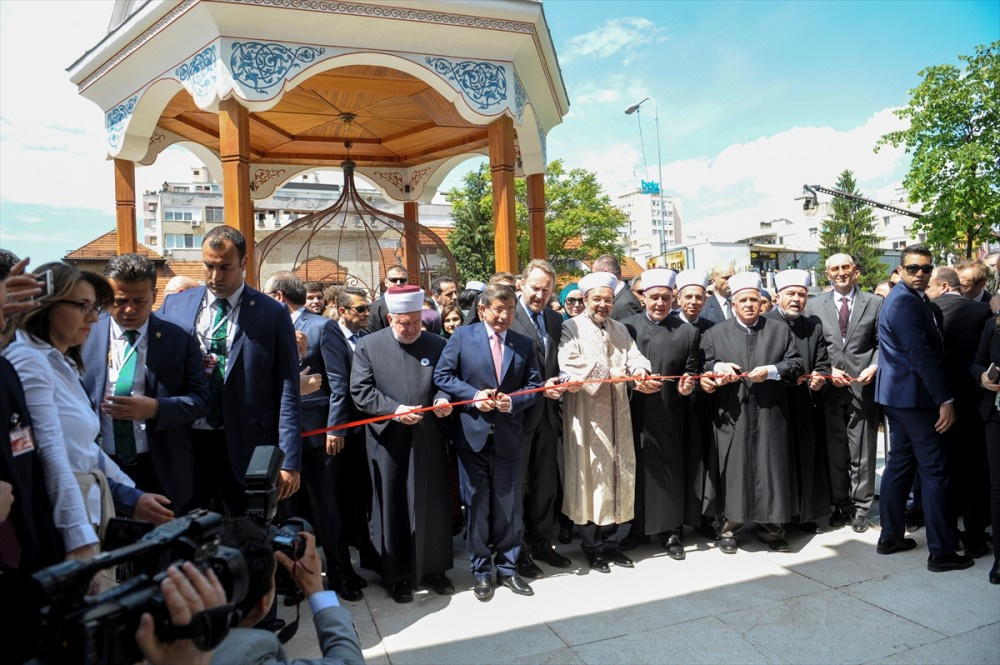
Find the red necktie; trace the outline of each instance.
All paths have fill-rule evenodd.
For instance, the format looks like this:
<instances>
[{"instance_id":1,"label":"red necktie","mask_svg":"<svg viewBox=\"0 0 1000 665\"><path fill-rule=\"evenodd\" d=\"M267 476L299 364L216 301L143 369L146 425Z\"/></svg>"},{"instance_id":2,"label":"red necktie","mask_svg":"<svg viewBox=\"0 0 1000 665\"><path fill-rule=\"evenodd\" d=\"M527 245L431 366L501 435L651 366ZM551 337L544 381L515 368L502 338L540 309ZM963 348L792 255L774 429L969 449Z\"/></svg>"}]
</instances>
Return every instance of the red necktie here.
<instances>
[{"instance_id":1,"label":"red necktie","mask_svg":"<svg viewBox=\"0 0 1000 665\"><path fill-rule=\"evenodd\" d=\"M839 326L842 337L846 337L849 319L849 311L847 299L846 297L841 297L841 306L839 312Z\"/></svg>"},{"instance_id":2,"label":"red necktie","mask_svg":"<svg viewBox=\"0 0 1000 665\"><path fill-rule=\"evenodd\" d=\"M502 370L502 361L503 353L501 339L497 333L492 336L491 346L493 361L494 362L498 388L501 382Z\"/></svg>"}]
</instances>

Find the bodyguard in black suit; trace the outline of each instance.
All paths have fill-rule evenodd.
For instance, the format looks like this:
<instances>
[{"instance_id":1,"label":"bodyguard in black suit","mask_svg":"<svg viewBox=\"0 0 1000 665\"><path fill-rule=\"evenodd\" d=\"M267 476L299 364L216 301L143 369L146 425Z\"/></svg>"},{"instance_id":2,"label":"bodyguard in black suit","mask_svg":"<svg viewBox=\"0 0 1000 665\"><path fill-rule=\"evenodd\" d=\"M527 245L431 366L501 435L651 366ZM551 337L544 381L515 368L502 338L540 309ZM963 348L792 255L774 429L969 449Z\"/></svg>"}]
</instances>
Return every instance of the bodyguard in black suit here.
<instances>
[{"instance_id":1,"label":"bodyguard in black suit","mask_svg":"<svg viewBox=\"0 0 1000 665\"><path fill-rule=\"evenodd\" d=\"M992 522L992 534L1000 534L1000 378L991 377L988 371L991 366L1000 367L1000 314L997 314L984 325L976 356L970 370L972 376L984 390L979 409L979 414L985 424L987 454L990 479L990 487ZM1000 584L1000 549L994 539L994 562L989 574L989 583Z\"/></svg>"},{"instance_id":2,"label":"bodyguard in black suit","mask_svg":"<svg viewBox=\"0 0 1000 665\"><path fill-rule=\"evenodd\" d=\"M304 495L293 496L279 503L279 517L286 519L301 513L295 506L302 501L307 501L326 556L329 586L347 601L357 601L363 597L361 577L353 570L348 549L347 526L348 519L347 498L342 491L344 472L344 434L337 430L302 438L302 481L305 491ZM301 397L302 431L312 431L347 422L349 395L349 348L335 321L305 310L306 291L304 284L291 272L279 272L267 280L264 291L287 307L292 318L294 330L305 334L307 346L298 363L300 370L306 368L323 377L319 390ZM346 361L348 365L347 373L342 370Z\"/></svg>"},{"instance_id":3,"label":"bodyguard in black suit","mask_svg":"<svg viewBox=\"0 0 1000 665\"><path fill-rule=\"evenodd\" d=\"M714 267L710 277L713 283L714 294L708 296L700 315L701 318L713 324L719 323L732 317L731 289L729 285L729 279L736 273L732 265L723 265Z\"/></svg>"},{"instance_id":4,"label":"bodyguard in black suit","mask_svg":"<svg viewBox=\"0 0 1000 665\"><path fill-rule=\"evenodd\" d=\"M542 576L542 571L531 560L530 555L557 568L568 568L572 561L554 550L551 539L555 524L560 481L557 459L561 418L557 400L539 399L525 412L524 418L522 470L524 477L524 545L518 565L518 573L532 579ZM521 295L518 299L516 315L509 329L532 340L542 380L546 381L559 377L558 351L562 327L562 316L546 306L555 284L555 271L547 261L535 258L526 267L523 274Z\"/></svg>"},{"instance_id":5,"label":"bodyguard in black suit","mask_svg":"<svg viewBox=\"0 0 1000 665\"><path fill-rule=\"evenodd\" d=\"M82 350L85 369L83 382L91 401L101 409L101 446L143 490L166 495L170 500L170 512L181 516L193 507L193 470L195 463L190 424L208 413L208 386L201 354L195 339L184 330L152 313L152 306L156 296L156 266L148 259L135 253L115 256L107 265L106 274L114 292L113 302L94 326ZM127 385L121 384L127 375L133 376Z\"/></svg>"},{"instance_id":6,"label":"bodyguard in black suit","mask_svg":"<svg viewBox=\"0 0 1000 665\"><path fill-rule=\"evenodd\" d=\"M368 332L374 332L385 328L388 324L387 316L388 312L385 300L383 295L373 301L369 311L369 317ZM406 268L401 265L393 265L386 269L386 275L383 284L385 290L395 286L401 286L407 284L409 277Z\"/></svg>"},{"instance_id":7,"label":"bodyguard in black suit","mask_svg":"<svg viewBox=\"0 0 1000 665\"><path fill-rule=\"evenodd\" d=\"M977 416L983 389L968 371L974 360L984 325L991 317L988 304L977 300L969 300L961 296L959 276L954 268L939 265L933 272L926 293L942 313L945 375L955 394L956 423L943 437L949 463L952 506L952 528L957 534L957 516L962 515L965 530L961 537L968 555L977 556L988 552L988 541L985 531L989 524L989 480L983 421Z\"/></svg>"}]
</instances>

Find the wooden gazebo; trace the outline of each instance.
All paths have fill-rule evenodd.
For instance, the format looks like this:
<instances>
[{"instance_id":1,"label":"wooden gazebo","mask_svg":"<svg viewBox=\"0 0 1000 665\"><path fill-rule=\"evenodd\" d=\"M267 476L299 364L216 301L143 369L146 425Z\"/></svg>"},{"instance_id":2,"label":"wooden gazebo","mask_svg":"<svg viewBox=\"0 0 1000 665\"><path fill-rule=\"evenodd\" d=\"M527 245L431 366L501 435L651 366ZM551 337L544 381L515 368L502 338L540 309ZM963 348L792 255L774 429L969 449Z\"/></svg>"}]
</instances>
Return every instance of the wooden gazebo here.
<instances>
[{"instance_id":1,"label":"wooden gazebo","mask_svg":"<svg viewBox=\"0 0 1000 665\"><path fill-rule=\"evenodd\" d=\"M472 154L488 154L493 178L497 270L517 271L513 178L527 177L533 256L544 256L544 181L546 133L568 112L568 101L541 4L535 0L496 0L477 2L274 0L183 0L176 2L117 0L108 34L68 69L81 94L104 109L108 152L115 164L118 252L133 251L136 246L134 164L151 164L168 145L185 144L223 184L225 221L253 239L253 200L268 197L280 185L304 171L354 160L357 172L380 188L388 198L404 203L404 218L416 221L418 201L429 201L449 170Z\"/></svg>"}]
</instances>

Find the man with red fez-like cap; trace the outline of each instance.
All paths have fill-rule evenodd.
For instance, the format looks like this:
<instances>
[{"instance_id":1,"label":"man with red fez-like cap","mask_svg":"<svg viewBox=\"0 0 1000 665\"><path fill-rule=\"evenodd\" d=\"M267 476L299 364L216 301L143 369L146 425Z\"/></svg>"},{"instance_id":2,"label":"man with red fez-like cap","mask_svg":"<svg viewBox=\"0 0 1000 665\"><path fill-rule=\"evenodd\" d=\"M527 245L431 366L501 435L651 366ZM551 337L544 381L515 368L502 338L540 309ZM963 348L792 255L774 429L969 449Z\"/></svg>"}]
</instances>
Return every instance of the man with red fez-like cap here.
<instances>
[{"instance_id":1,"label":"man with red fez-like cap","mask_svg":"<svg viewBox=\"0 0 1000 665\"><path fill-rule=\"evenodd\" d=\"M413 601L412 586L422 581L440 595L454 594L454 587L444 573L453 566L450 519L450 496L444 419L452 412L446 395L434 387L433 372L446 342L440 336L420 330L424 291L415 285L389 288L384 297L389 326L357 340L351 372L350 393L359 410L369 416L400 414L394 419L366 425L366 444L373 491L370 527L373 545L380 558L380 574L397 604ZM411 410L432 405L438 407L430 412L411 414Z\"/></svg>"},{"instance_id":2,"label":"man with red fez-like cap","mask_svg":"<svg viewBox=\"0 0 1000 665\"><path fill-rule=\"evenodd\" d=\"M818 317L805 314L811 275L806 270L792 269L778 272L775 276L777 308L766 313L763 317L787 324L792 333L803 364L803 375L787 386L791 431L795 444L793 448L798 484L799 508L795 522L800 529L808 533L823 533L816 522L830 514L832 505L824 437L820 391L831 371L831 366L823 332L823 326Z\"/></svg>"},{"instance_id":3,"label":"man with red fez-like cap","mask_svg":"<svg viewBox=\"0 0 1000 665\"><path fill-rule=\"evenodd\" d=\"M728 281L731 292L733 317L715 325L702 338L706 371L721 376L701 379L702 390L716 394L713 418L715 442L720 468L720 550L731 555L738 551L736 533L746 521L758 523L760 540L776 551L789 551L789 546L784 537L784 525L796 515L798 508L795 474L787 421L788 403L783 381L795 381L802 373L802 361L788 325L760 317L761 283L759 274L747 272L732 276Z\"/></svg>"}]
</instances>

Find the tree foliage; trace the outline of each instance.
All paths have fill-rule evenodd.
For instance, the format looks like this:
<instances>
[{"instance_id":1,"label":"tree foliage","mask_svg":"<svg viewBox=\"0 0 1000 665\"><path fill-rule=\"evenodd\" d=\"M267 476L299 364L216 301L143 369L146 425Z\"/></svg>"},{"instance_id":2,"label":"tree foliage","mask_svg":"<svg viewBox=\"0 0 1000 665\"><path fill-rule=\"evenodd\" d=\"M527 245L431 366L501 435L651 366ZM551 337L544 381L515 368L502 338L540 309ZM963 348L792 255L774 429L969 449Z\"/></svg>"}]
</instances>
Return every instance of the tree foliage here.
<instances>
[{"instance_id":1,"label":"tree foliage","mask_svg":"<svg viewBox=\"0 0 1000 665\"><path fill-rule=\"evenodd\" d=\"M627 223L626 215L613 206L592 172L577 168L566 172L560 159L548 164L545 176L547 258L561 270L572 259L593 259L606 252L621 257L620 249L616 245L617 229ZM455 227L447 242L457 264L461 283L473 279L486 280L495 270L495 256L492 182L488 164L482 164L479 169L465 175L462 185L447 192L446 197L451 206ZM515 179L516 231L519 265L523 266L528 262L530 253L530 237L526 185L524 179Z\"/></svg>"},{"instance_id":2,"label":"tree foliage","mask_svg":"<svg viewBox=\"0 0 1000 665\"><path fill-rule=\"evenodd\" d=\"M964 69L948 64L929 67L921 71L922 82L910 92L911 98L908 107L896 111L896 115L910 123L907 129L888 133L879 140L876 149L884 144L902 145L913 155L910 169L903 183L911 201L920 204L929 213L914 222L914 228L926 232L929 246L959 250L962 255L970 258L977 244L997 236L1000 225L1000 100L997 83L1000 78L1000 40L987 47L979 45L972 56L958 56L965 64Z\"/></svg>"},{"instance_id":3,"label":"tree foliage","mask_svg":"<svg viewBox=\"0 0 1000 665\"><path fill-rule=\"evenodd\" d=\"M820 264L825 266L826 259L833 255L840 253L852 255L861 272L859 284L862 289L871 291L882 280L885 271L879 258L881 254L878 245L881 239L875 232L875 216L870 206L864 203L835 196L831 203L833 214L824 221L819 240ZM845 169L838 178L835 188L846 193L861 196L852 172Z\"/></svg>"}]
</instances>

